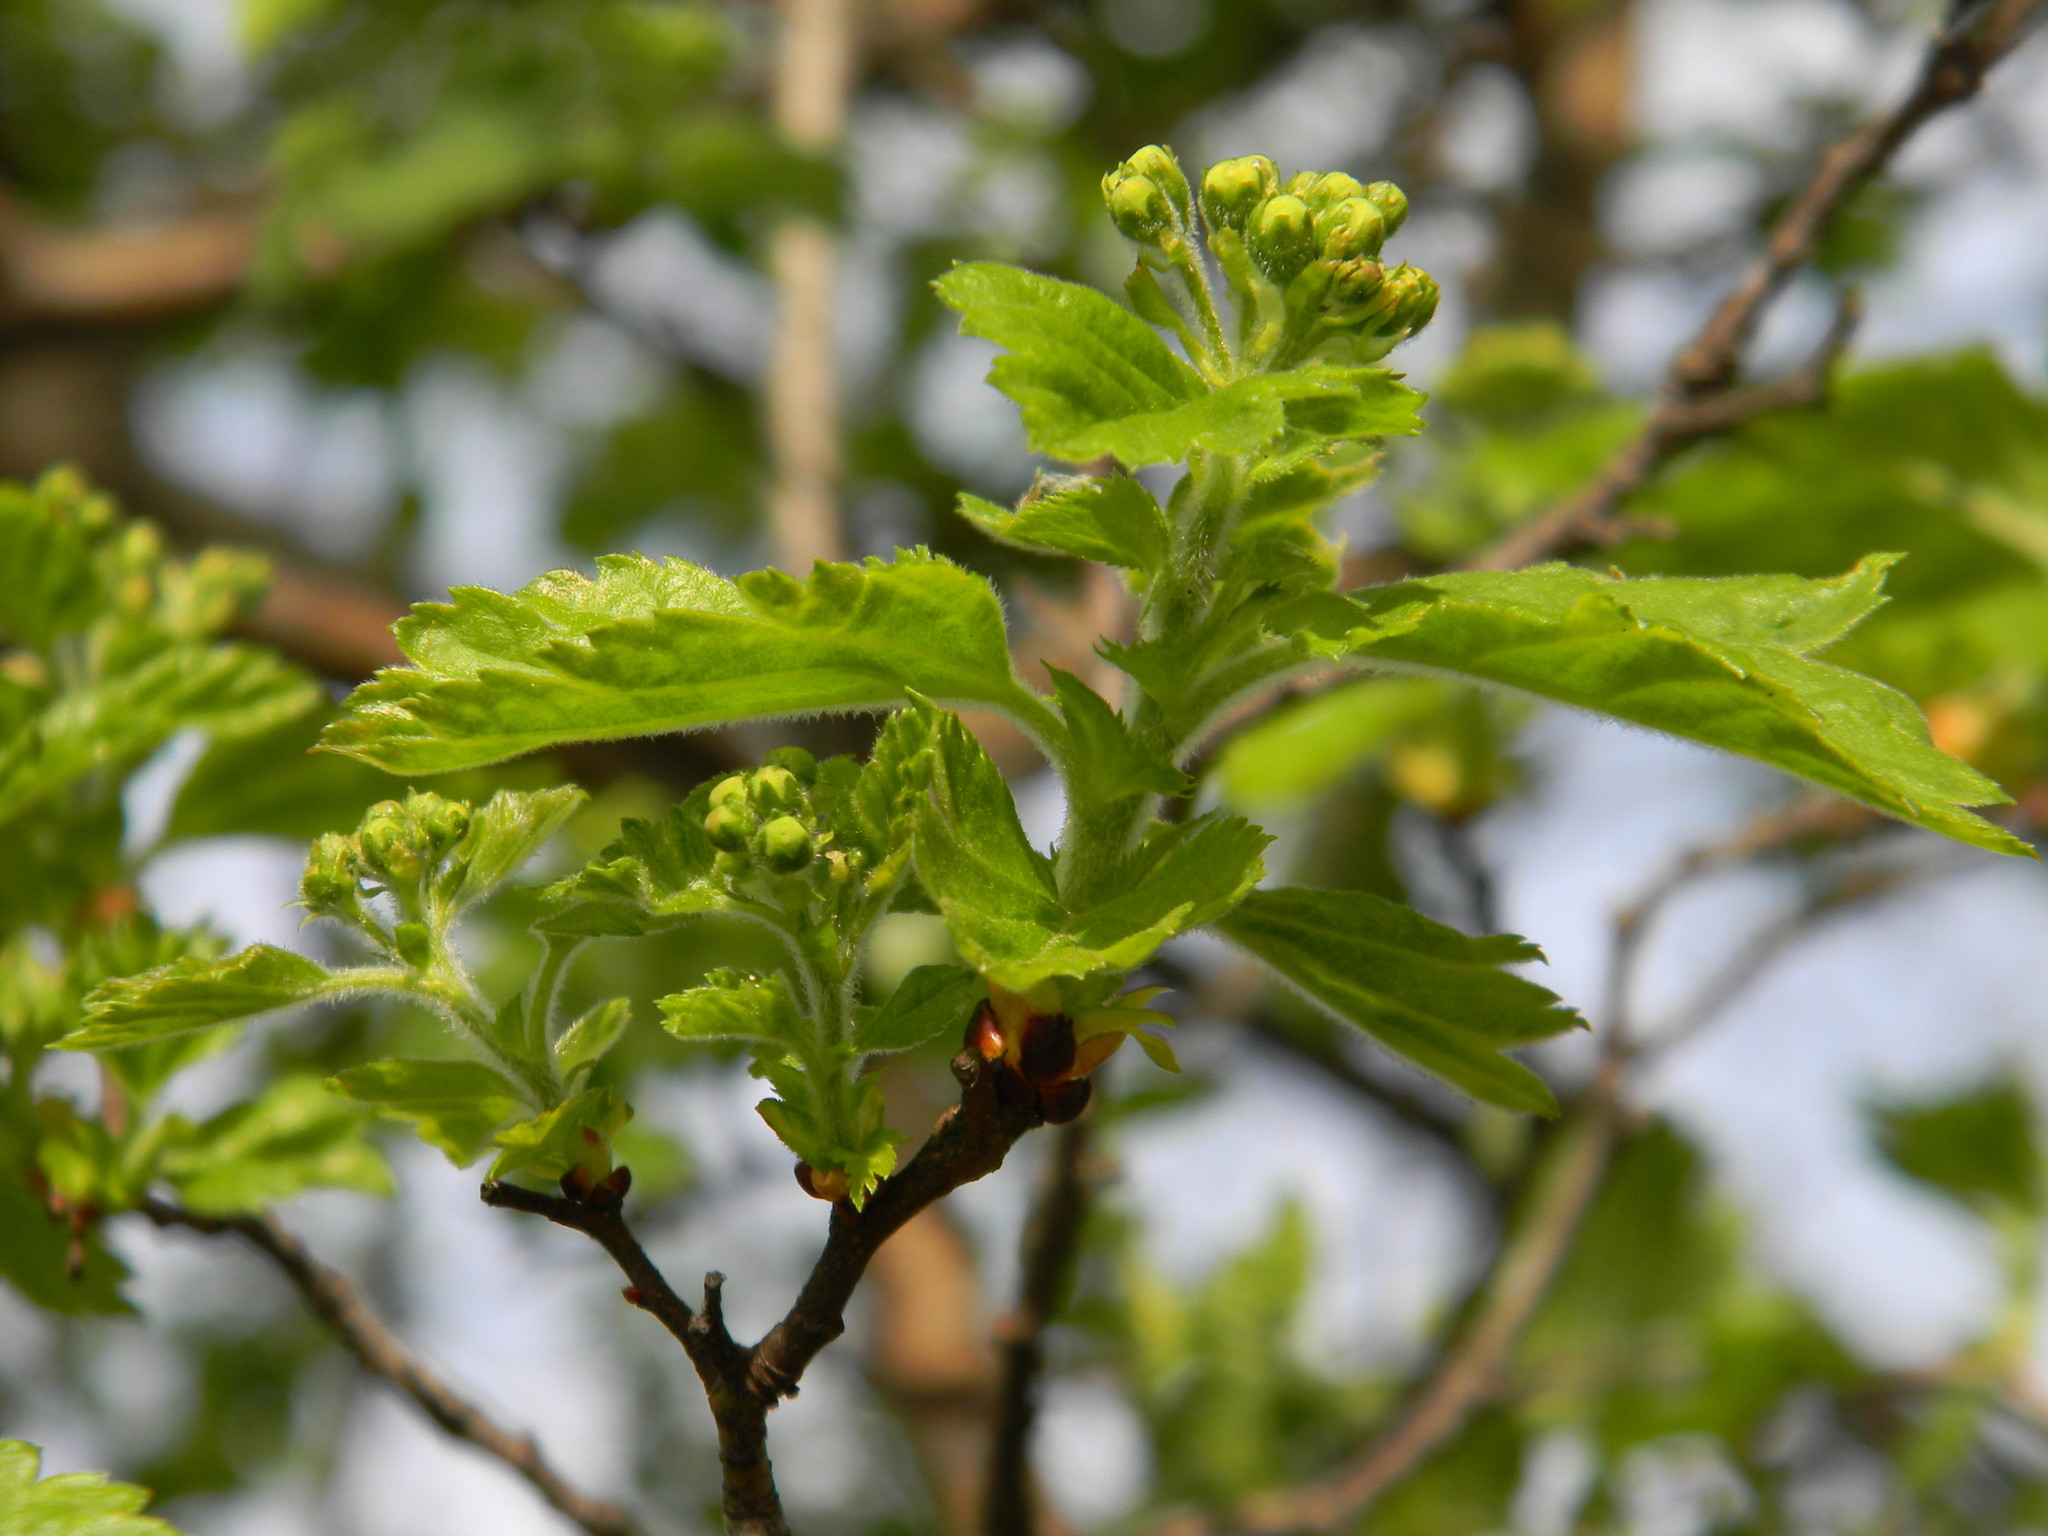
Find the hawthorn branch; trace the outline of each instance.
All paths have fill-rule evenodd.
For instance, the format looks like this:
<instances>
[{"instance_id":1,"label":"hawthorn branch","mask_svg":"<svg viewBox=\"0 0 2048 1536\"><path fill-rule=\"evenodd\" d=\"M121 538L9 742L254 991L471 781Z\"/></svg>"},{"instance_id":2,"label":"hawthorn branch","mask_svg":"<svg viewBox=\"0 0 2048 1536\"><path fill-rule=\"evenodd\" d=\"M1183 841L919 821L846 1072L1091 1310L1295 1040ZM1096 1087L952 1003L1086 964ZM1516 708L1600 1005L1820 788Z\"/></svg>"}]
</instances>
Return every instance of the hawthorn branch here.
<instances>
[{"instance_id":1,"label":"hawthorn branch","mask_svg":"<svg viewBox=\"0 0 2048 1536\"><path fill-rule=\"evenodd\" d=\"M1765 412L1814 406L1825 398L1826 382L1855 322L1855 299L1847 295L1830 336L1806 370L1776 385L1737 387L1742 352L1753 336L1769 303L1812 257L1832 220L1927 120L1977 95L1991 67L2012 50L2048 0L1990 0L1969 8L1938 35L1908 96L1892 111L1838 142L1824 154L1807 184L1779 219L1762 250L1697 335L1673 360L1648 424L1581 491L1530 519L1469 562L1476 569L1514 569L1593 543L1611 542L1636 530L1617 510L1678 452L1705 437L1725 432Z\"/></svg>"},{"instance_id":2,"label":"hawthorn branch","mask_svg":"<svg viewBox=\"0 0 2048 1536\"><path fill-rule=\"evenodd\" d=\"M531 1485L550 1506L591 1536L648 1536L647 1528L620 1506L591 1498L574 1489L547 1463L532 1439L512 1433L461 1396L420 1361L373 1312L346 1278L316 1260L294 1236L269 1217L209 1217L152 1197L139 1208L155 1225L213 1236L237 1236L266 1257L289 1281L321 1324L353 1355L364 1370L403 1392L442 1430L496 1458Z\"/></svg>"},{"instance_id":3,"label":"hawthorn branch","mask_svg":"<svg viewBox=\"0 0 2048 1536\"><path fill-rule=\"evenodd\" d=\"M963 1093L910 1162L879 1186L860 1210L844 1199L833 1206L826 1245L789 1313L751 1348L734 1342L721 1315L722 1274L706 1276L703 1308L694 1311L671 1287L629 1229L616 1190L600 1184L582 1199L553 1195L494 1180L480 1191L486 1205L535 1214L589 1236L601 1245L631 1282L623 1294L629 1303L653 1314L681 1344L703 1382L719 1435L726 1522L730 1536L788 1536L766 1444L766 1414L784 1397L793 1396L810 1361L845 1330L845 1308L876 1250L911 1219L953 1190L997 1170L1018 1138L1041 1122L1034 1098L1003 1091L1007 1079L972 1052L962 1052L952 1064Z\"/></svg>"},{"instance_id":4,"label":"hawthorn branch","mask_svg":"<svg viewBox=\"0 0 2048 1536\"><path fill-rule=\"evenodd\" d=\"M999 1327L1000 1376L995 1427L991 1440L984 1491L983 1536L1033 1536L1038 1529L1028 1451L1038 1405L1038 1380L1044 1363L1044 1336L1071 1280L1090 1203L1089 1157L1091 1130L1086 1119L1064 1125L1054 1139L1051 1160L1027 1228L1022 1279L1017 1307Z\"/></svg>"}]
</instances>

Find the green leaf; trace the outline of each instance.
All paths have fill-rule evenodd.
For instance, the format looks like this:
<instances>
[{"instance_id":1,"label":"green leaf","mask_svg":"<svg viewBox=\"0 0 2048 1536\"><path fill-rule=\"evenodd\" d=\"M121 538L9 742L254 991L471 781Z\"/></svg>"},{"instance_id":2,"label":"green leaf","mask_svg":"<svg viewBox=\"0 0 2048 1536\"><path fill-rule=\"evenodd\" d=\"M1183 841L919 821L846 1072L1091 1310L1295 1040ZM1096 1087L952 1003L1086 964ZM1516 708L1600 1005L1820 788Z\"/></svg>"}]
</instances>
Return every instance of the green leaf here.
<instances>
[{"instance_id":1,"label":"green leaf","mask_svg":"<svg viewBox=\"0 0 2048 1536\"><path fill-rule=\"evenodd\" d=\"M1878 1106L1874 1111L1880 1148L1900 1171L1968 1201L2005 1205L2016 1212L2038 1214L2044 1202L2044 1171L2032 1105L2022 1084L2008 1080L1944 1103Z\"/></svg>"},{"instance_id":2,"label":"green leaf","mask_svg":"<svg viewBox=\"0 0 2048 1536\"><path fill-rule=\"evenodd\" d=\"M313 1077L290 1077L273 1084L256 1099L233 1106L196 1127L189 1138L167 1151L160 1169L190 1208L211 1215L255 1212L310 1188L344 1188L386 1197L393 1192L389 1171L381 1155L364 1137L364 1115L337 1100Z\"/></svg>"},{"instance_id":3,"label":"green leaf","mask_svg":"<svg viewBox=\"0 0 2048 1536\"><path fill-rule=\"evenodd\" d=\"M178 1536L174 1528L164 1521L140 1514L152 1497L148 1489L128 1484L110 1483L102 1473L67 1474L38 1481L41 1453L37 1448L20 1440L0 1440L0 1511L6 1536Z\"/></svg>"},{"instance_id":4,"label":"green leaf","mask_svg":"<svg viewBox=\"0 0 2048 1536\"><path fill-rule=\"evenodd\" d=\"M391 795L391 778L367 764L312 750L331 710L305 712L261 734L213 740L180 786L164 835L166 841L251 832L307 840L336 827L354 825L368 806Z\"/></svg>"},{"instance_id":5,"label":"green leaf","mask_svg":"<svg viewBox=\"0 0 2048 1536\"><path fill-rule=\"evenodd\" d=\"M234 645L178 646L161 652L132 670L59 696L0 755L0 821L17 815L92 770L131 768L179 730L195 729L220 737L261 731L306 711L318 698L317 686L306 674L264 651Z\"/></svg>"},{"instance_id":6,"label":"green leaf","mask_svg":"<svg viewBox=\"0 0 2048 1536\"><path fill-rule=\"evenodd\" d=\"M496 1070L482 1063L456 1060L393 1060L376 1062L344 1071L328 1081L327 1087L346 1098L371 1107L386 1117L411 1124L420 1138L444 1153L457 1168L473 1164L492 1143L496 1132L521 1111L524 1100L517 1087Z\"/></svg>"},{"instance_id":7,"label":"green leaf","mask_svg":"<svg viewBox=\"0 0 2048 1536\"><path fill-rule=\"evenodd\" d=\"M1413 431L1420 397L1384 370L1317 366L1242 378L1213 390L1137 315L1096 290L997 263L960 264L933 284L942 299L962 314L962 330L1005 348L989 373L990 382L1018 403L1031 449L1077 464L1110 454L1128 467L1181 460L1195 447L1231 454L1254 452L1294 425L1314 438Z\"/></svg>"},{"instance_id":8,"label":"green leaf","mask_svg":"<svg viewBox=\"0 0 2048 1536\"><path fill-rule=\"evenodd\" d=\"M1557 1035L1581 1022L1546 989L1503 970L1506 965L1543 958L1536 947L1512 935L1469 937L1395 903L1364 893L1286 888L1253 892L1215 926L1337 1017L1364 1030L1386 1047L1484 1102L1519 1111L1555 1114L1555 1099L1539 1076L1501 1053Z\"/></svg>"},{"instance_id":9,"label":"green leaf","mask_svg":"<svg viewBox=\"0 0 2048 1536\"><path fill-rule=\"evenodd\" d=\"M609 1141L631 1119L632 1109L607 1085L579 1094L545 1115L498 1132L497 1140L503 1149L487 1175L494 1180L522 1171L552 1180L576 1166L609 1165Z\"/></svg>"},{"instance_id":10,"label":"green leaf","mask_svg":"<svg viewBox=\"0 0 2048 1536\"><path fill-rule=\"evenodd\" d=\"M936 730L931 798L919 822L915 846L919 879L943 911L963 958L1004 987L1020 991L1051 975L1077 976L1138 965L1171 936L1219 914L1258 881L1266 835L1239 818L1208 818L1159 831L1133 851L1102 886L1109 894L1077 912L1066 909L1056 890L1050 863L1029 846L1001 772L957 717L945 716Z\"/></svg>"},{"instance_id":11,"label":"green leaf","mask_svg":"<svg viewBox=\"0 0 2048 1536\"><path fill-rule=\"evenodd\" d=\"M1148 573L1163 568L1169 555L1171 534L1163 511L1146 487L1127 475L1115 474L1102 478L1042 479L1014 511L965 492L959 497L959 513L992 539L1024 549L1071 556Z\"/></svg>"},{"instance_id":12,"label":"green leaf","mask_svg":"<svg viewBox=\"0 0 2048 1536\"><path fill-rule=\"evenodd\" d=\"M962 1028L987 990L978 973L954 964L930 964L917 967L906 976L887 1000L860 1024L853 1039L854 1050L863 1055L913 1050L950 1029Z\"/></svg>"},{"instance_id":13,"label":"green leaf","mask_svg":"<svg viewBox=\"0 0 2048 1536\"><path fill-rule=\"evenodd\" d=\"M730 909L733 901L714 869L716 850L703 829L710 785L705 785L657 822L630 817L621 823L619 836L582 870L556 883L544 894L554 909L536 926L545 934L584 937L640 937L669 929L689 916Z\"/></svg>"},{"instance_id":14,"label":"green leaf","mask_svg":"<svg viewBox=\"0 0 2048 1536\"><path fill-rule=\"evenodd\" d=\"M618 996L598 1004L573 1023L555 1043L554 1050L558 1069L565 1078L596 1063L615 1045L630 1020L631 999Z\"/></svg>"},{"instance_id":15,"label":"green leaf","mask_svg":"<svg viewBox=\"0 0 2048 1536\"><path fill-rule=\"evenodd\" d=\"M534 792L500 791L473 812L466 831L449 858L450 868L458 872L451 896L457 906L471 905L487 896L530 859L588 798L584 792L572 785Z\"/></svg>"},{"instance_id":16,"label":"green leaf","mask_svg":"<svg viewBox=\"0 0 2048 1536\"><path fill-rule=\"evenodd\" d=\"M347 989L353 981L349 973L332 973L308 958L268 945L258 945L221 959L188 958L137 976L108 980L88 996L84 1026L58 1042L61 1049L98 1051L147 1043L192 1031L248 1019Z\"/></svg>"},{"instance_id":17,"label":"green leaf","mask_svg":"<svg viewBox=\"0 0 2048 1536\"><path fill-rule=\"evenodd\" d=\"M803 1026L783 975L751 976L728 970L708 972L706 984L658 999L665 1029L680 1039L745 1041L792 1050L804 1044Z\"/></svg>"},{"instance_id":18,"label":"green leaf","mask_svg":"<svg viewBox=\"0 0 2048 1536\"><path fill-rule=\"evenodd\" d=\"M1435 680L1379 677L1348 681L1274 711L1231 736L1219 756L1216 770L1222 793L1230 804L1245 809L1296 806L1317 798L1378 753L1406 727L1442 708L1447 689Z\"/></svg>"},{"instance_id":19,"label":"green leaf","mask_svg":"<svg viewBox=\"0 0 2048 1536\"><path fill-rule=\"evenodd\" d=\"M2031 852L2023 842L1961 808L2007 801L1997 784L1933 747L1917 707L1893 689L1806 654L1835 640L1878 604L1889 557L1872 557L1841 578L1823 582L1788 576L1624 579L1557 564L1509 573L1478 572L1432 577L1320 601L1308 623L1326 654L1452 674L1516 688L1759 759L1902 819L1976 846L2007 853Z\"/></svg>"},{"instance_id":20,"label":"green leaf","mask_svg":"<svg viewBox=\"0 0 2048 1536\"><path fill-rule=\"evenodd\" d=\"M124 1263L107 1252L96 1229L85 1232L85 1268L75 1280L68 1271L73 1238L68 1225L51 1216L43 1199L31 1191L20 1169L0 1165L0 1274L30 1301L43 1309L63 1314L121 1314L133 1311L118 1289L130 1273Z\"/></svg>"},{"instance_id":21,"label":"green leaf","mask_svg":"<svg viewBox=\"0 0 2048 1536\"><path fill-rule=\"evenodd\" d=\"M326 746L401 773L434 773L501 760L551 745L664 733L731 721L811 712L887 707L915 693L1005 710L1037 731L1049 725L1049 710L1013 674L1000 604L986 580L922 550L889 561L818 565L808 583L768 570L732 582L683 561L606 556L595 579L558 571L509 596L475 588L456 589L451 603L420 605L397 629L411 667L386 669L353 695L348 715L327 731Z\"/></svg>"},{"instance_id":22,"label":"green leaf","mask_svg":"<svg viewBox=\"0 0 2048 1536\"><path fill-rule=\"evenodd\" d=\"M1192 782L1169 762L1146 751L1132 735L1117 712L1103 698L1072 674L1047 666L1071 742L1069 791L1078 801L1100 805L1142 794L1180 795L1188 791Z\"/></svg>"}]
</instances>

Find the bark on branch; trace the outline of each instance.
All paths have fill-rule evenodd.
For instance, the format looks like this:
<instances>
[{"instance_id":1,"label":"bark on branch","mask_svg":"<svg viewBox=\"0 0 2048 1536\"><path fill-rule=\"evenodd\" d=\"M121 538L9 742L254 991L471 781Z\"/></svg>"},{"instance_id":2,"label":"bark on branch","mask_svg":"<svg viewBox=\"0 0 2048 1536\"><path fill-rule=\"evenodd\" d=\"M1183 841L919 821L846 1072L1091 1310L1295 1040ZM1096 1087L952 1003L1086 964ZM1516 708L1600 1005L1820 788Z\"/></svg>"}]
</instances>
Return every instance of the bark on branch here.
<instances>
[{"instance_id":1,"label":"bark on branch","mask_svg":"<svg viewBox=\"0 0 2048 1536\"><path fill-rule=\"evenodd\" d=\"M1779 384L1743 388L1736 385L1743 353L1769 304L1795 272L1809 263L1832 220L1926 121L1977 94L1991 67L2012 50L2048 0L1993 0L1967 9L1941 33L1924 61L1914 87L1898 107L1833 146L1775 226L1765 246L1695 338L1672 362L1650 420L1638 436L1617 452L1588 486L1513 530L1470 562L1473 569L1513 569L1594 544L1614 541L1636 530L1617 510L1681 449L1770 411L1818 405L1855 318L1854 299L1848 299L1829 338L1807 370Z\"/></svg>"},{"instance_id":2,"label":"bark on branch","mask_svg":"<svg viewBox=\"0 0 2048 1536\"><path fill-rule=\"evenodd\" d=\"M546 1462L532 1439L512 1433L459 1394L420 1361L374 1313L346 1278L317 1261L294 1236L269 1217L210 1217L152 1197L139 1208L155 1225L213 1236L235 1235L266 1257L294 1287L321 1324L347 1348L364 1370L402 1391L441 1429L494 1457L530 1484L547 1503L591 1536L648 1536L647 1528L620 1506L591 1498L574 1489Z\"/></svg>"},{"instance_id":3,"label":"bark on branch","mask_svg":"<svg viewBox=\"0 0 2048 1536\"><path fill-rule=\"evenodd\" d=\"M845 1306L881 1244L916 1215L953 1190L996 1171L1017 1139L1041 1122L1034 1099L1004 1092L1011 1076L989 1069L977 1053L963 1052L952 1065L963 1091L910 1162L876 1189L862 1210L843 1200L833 1205L825 1247L790 1311L756 1345L742 1347L728 1333L719 1303L724 1276L707 1276L702 1310L694 1310L674 1291L633 1235L621 1212L618 1194L601 1184L581 1199L534 1191L503 1182L486 1183L481 1198L491 1206L533 1213L590 1236L605 1248L631 1282L623 1294L628 1302L655 1315L681 1344L701 1378L719 1433L726 1519L731 1536L788 1536L766 1444L766 1415L781 1398L795 1395L802 1374L818 1353L845 1331Z\"/></svg>"}]
</instances>

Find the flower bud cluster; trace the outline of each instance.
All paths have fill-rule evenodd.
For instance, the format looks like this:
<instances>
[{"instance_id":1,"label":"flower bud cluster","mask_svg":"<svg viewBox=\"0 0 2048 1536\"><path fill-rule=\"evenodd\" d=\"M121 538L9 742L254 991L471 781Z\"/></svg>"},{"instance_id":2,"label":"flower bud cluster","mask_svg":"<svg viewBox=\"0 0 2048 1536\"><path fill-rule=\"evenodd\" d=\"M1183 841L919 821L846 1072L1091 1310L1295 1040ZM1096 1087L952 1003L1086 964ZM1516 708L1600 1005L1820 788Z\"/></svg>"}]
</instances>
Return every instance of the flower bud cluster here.
<instances>
[{"instance_id":1,"label":"flower bud cluster","mask_svg":"<svg viewBox=\"0 0 2048 1536\"><path fill-rule=\"evenodd\" d=\"M1340 362L1373 362L1427 323L1435 311L1439 291L1427 274L1405 265L1382 266L1382 246L1407 219L1408 199L1392 182L1365 184L1342 172L1300 172L1284 180L1266 156L1242 156L1210 166L1200 180L1199 215L1179 167L1168 150L1150 145L1110 173L1102 186L1112 219L1152 267L1181 266L1191 284L1206 284L1206 275L1189 254L1198 227L1205 228L1208 246L1236 298L1243 360L1264 369L1284 368L1317 356Z\"/></svg>"},{"instance_id":2,"label":"flower bud cluster","mask_svg":"<svg viewBox=\"0 0 2048 1536\"><path fill-rule=\"evenodd\" d=\"M716 851L716 869L733 880L757 874L786 878L806 872L823 853L830 876L839 878L848 861L827 852L833 834L821 829L810 792L817 782L817 764L810 754L798 748L782 748L770 753L762 768L729 776L713 785L703 826Z\"/></svg>"},{"instance_id":3,"label":"flower bud cluster","mask_svg":"<svg viewBox=\"0 0 2048 1536\"><path fill-rule=\"evenodd\" d=\"M418 919L424 914L430 884L468 831L471 814L468 805L431 793L412 792L403 801L387 800L370 808L355 834L326 833L312 844L301 882L301 903L314 914L335 917L364 927L370 922L363 905L365 897L388 891L405 917L393 932L393 942L408 963L423 964L431 948L427 929Z\"/></svg>"}]
</instances>

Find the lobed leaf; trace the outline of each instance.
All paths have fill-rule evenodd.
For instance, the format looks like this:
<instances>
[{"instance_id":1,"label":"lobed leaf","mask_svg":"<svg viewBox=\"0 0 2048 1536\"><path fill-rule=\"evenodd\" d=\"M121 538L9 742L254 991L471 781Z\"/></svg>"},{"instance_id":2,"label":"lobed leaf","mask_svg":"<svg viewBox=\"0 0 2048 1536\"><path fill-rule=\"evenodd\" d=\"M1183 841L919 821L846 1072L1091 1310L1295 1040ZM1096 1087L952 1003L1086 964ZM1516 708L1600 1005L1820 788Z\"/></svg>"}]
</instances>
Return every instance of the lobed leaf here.
<instances>
[{"instance_id":1,"label":"lobed leaf","mask_svg":"<svg viewBox=\"0 0 2048 1536\"><path fill-rule=\"evenodd\" d=\"M421 1139L443 1152L456 1167L465 1167L475 1162L493 1142L496 1132L521 1111L524 1098L517 1087L492 1067L473 1061L390 1059L348 1069L327 1080L328 1089L389 1118L410 1124Z\"/></svg>"},{"instance_id":2,"label":"lobed leaf","mask_svg":"<svg viewBox=\"0 0 2048 1536\"><path fill-rule=\"evenodd\" d=\"M1040 482L1014 511L966 492L958 498L958 512L993 540L1025 549L1067 555L1150 574L1166 564L1171 537L1166 516L1150 492L1129 475L1115 474L1100 478Z\"/></svg>"},{"instance_id":3,"label":"lobed leaf","mask_svg":"<svg viewBox=\"0 0 2048 1536\"><path fill-rule=\"evenodd\" d=\"M725 970L709 972L706 984L658 999L665 1029L680 1039L743 1041L785 1049L799 1049L806 1043L801 1019L783 975L751 976Z\"/></svg>"},{"instance_id":4,"label":"lobed leaf","mask_svg":"<svg viewBox=\"0 0 2048 1536\"><path fill-rule=\"evenodd\" d=\"M494 1180L523 1171L554 1180L575 1166L609 1165L609 1140L631 1119L632 1109L608 1086L601 1086L577 1095L546 1114L499 1131L496 1140L502 1149L487 1175Z\"/></svg>"},{"instance_id":5,"label":"lobed leaf","mask_svg":"<svg viewBox=\"0 0 2048 1536\"><path fill-rule=\"evenodd\" d=\"M288 1077L270 1086L257 1099L234 1105L195 1128L190 1137L167 1151L160 1169L190 1208L208 1214L251 1213L312 1188L343 1188L386 1197L392 1193L391 1176L382 1156L365 1138L362 1112L339 1102L311 1077Z\"/></svg>"},{"instance_id":6,"label":"lobed leaf","mask_svg":"<svg viewBox=\"0 0 2048 1536\"><path fill-rule=\"evenodd\" d=\"M1339 1018L1367 1032L1392 1051L1484 1102L1519 1111L1556 1114L1556 1101L1543 1079L1502 1052L1555 1036L1581 1022L1551 992L1503 969L1506 965L1543 958L1535 946L1510 935L1470 937L1394 902L1365 893L1284 888L1253 892L1214 925L1223 935L1273 968L1280 976Z\"/></svg>"},{"instance_id":7,"label":"lobed leaf","mask_svg":"<svg viewBox=\"0 0 2048 1536\"><path fill-rule=\"evenodd\" d=\"M221 959L187 958L136 976L111 979L97 987L86 1000L85 1025L57 1042L61 1049L97 1051L143 1044L214 1026L245 1020L334 993L352 984L347 974L336 975L304 956L261 943Z\"/></svg>"},{"instance_id":8,"label":"lobed leaf","mask_svg":"<svg viewBox=\"0 0 2048 1536\"><path fill-rule=\"evenodd\" d=\"M1876 555L1838 579L1819 581L1787 576L1627 579L1555 564L1511 573L1466 573L1424 578L1314 603L1306 627L1323 653L1506 685L1761 760L1902 819L1970 844L2000 852L2028 853L2028 845L1962 808L2007 801L1997 784L1933 746L1918 710L1903 694L1808 654L1836 640L1882 601L1883 576L1894 557Z\"/></svg>"},{"instance_id":9,"label":"lobed leaf","mask_svg":"<svg viewBox=\"0 0 2048 1536\"><path fill-rule=\"evenodd\" d=\"M10 1536L178 1536L174 1528L164 1521L141 1514L151 1498L150 1490L134 1485L109 1482L102 1473L67 1474L39 1480L41 1453L36 1447L19 1440L0 1440L0 1528Z\"/></svg>"},{"instance_id":10,"label":"lobed leaf","mask_svg":"<svg viewBox=\"0 0 2048 1536\"><path fill-rule=\"evenodd\" d=\"M421 604L397 629L411 667L385 669L352 696L349 713L326 732L325 745L400 773L435 773L493 762L552 745L681 731L724 722L809 712L885 708L914 693L1003 709L1036 730L1048 724L1048 710L1013 672L1000 604L986 579L921 550L858 565L820 563L806 583L770 569L732 582L685 562L632 556L602 557L596 578L558 571L509 596L477 588L457 588L448 604Z\"/></svg>"}]
</instances>

